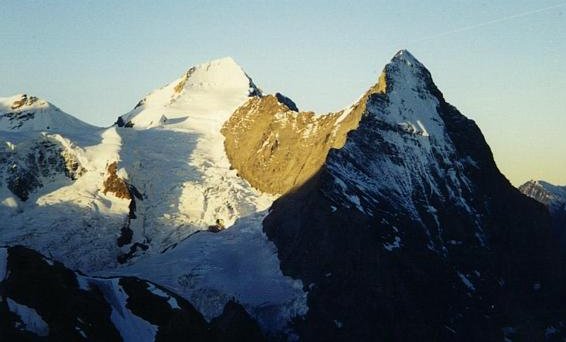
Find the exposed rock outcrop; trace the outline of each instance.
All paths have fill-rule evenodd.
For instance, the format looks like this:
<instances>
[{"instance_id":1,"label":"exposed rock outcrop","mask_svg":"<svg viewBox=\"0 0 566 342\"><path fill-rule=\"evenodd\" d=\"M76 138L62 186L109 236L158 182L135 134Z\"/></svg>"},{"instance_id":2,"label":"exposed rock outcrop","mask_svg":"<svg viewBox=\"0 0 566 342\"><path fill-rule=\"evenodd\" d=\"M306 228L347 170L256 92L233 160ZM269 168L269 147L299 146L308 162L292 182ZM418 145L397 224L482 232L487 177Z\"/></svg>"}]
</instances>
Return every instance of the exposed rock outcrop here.
<instances>
[{"instance_id":1,"label":"exposed rock outcrop","mask_svg":"<svg viewBox=\"0 0 566 342\"><path fill-rule=\"evenodd\" d=\"M50 182L54 181L57 177L62 176L75 180L87 171L81 164L75 152L65 147L58 139L48 136L43 136L33 141L14 145L8 142L4 146L0 148L0 179L4 181L8 189L22 201L26 201L32 192Z\"/></svg>"},{"instance_id":2,"label":"exposed rock outcrop","mask_svg":"<svg viewBox=\"0 0 566 342\"><path fill-rule=\"evenodd\" d=\"M18 109L23 106L30 106L39 100L38 99L38 98L34 96L28 96L27 94L23 94L11 104L10 107L13 110Z\"/></svg>"},{"instance_id":3,"label":"exposed rock outcrop","mask_svg":"<svg viewBox=\"0 0 566 342\"><path fill-rule=\"evenodd\" d=\"M116 197L124 199L132 199L127 182L122 177L118 176L117 171L117 163L118 162L114 161L107 166L107 174L103 184L103 193L106 194L109 192L115 195Z\"/></svg>"}]
</instances>

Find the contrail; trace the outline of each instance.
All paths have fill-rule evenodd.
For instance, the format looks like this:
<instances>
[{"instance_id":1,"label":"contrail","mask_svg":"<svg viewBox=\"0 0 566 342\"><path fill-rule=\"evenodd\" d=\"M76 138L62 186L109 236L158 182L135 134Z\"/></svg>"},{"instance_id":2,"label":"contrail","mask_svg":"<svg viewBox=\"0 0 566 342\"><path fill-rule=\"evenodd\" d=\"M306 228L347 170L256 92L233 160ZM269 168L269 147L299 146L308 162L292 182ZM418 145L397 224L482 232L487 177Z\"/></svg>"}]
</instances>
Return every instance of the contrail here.
<instances>
[{"instance_id":1,"label":"contrail","mask_svg":"<svg viewBox=\"0 0 566 342\"><path fill-rule=\"evenodd\" d=\"M481 23L467 26L444 32L433 35L420 39L408 42L411 43L416 43L441 37L457 33L474 29L486 26L493 24L531 15L542 12L561 7L566 6L566 3L559 4L542 8L525 12L503 17L501 18L495 19Z\"/></svg>"}]
</instances>

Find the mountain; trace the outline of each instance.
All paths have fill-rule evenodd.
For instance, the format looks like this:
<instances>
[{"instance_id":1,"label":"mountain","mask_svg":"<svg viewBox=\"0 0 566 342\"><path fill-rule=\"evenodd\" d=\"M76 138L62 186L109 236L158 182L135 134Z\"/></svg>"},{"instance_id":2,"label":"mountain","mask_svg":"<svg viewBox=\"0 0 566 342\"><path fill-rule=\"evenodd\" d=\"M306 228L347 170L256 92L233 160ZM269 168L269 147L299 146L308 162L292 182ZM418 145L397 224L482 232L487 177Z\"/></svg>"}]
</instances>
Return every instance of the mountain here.
<instances>
[{"instance_id":1,"label":"mountain","mask_svg":"<svg viewBox=\"0 0 566 342\"><path fill-rule=\"evenodd\" d=\"M24 338L48 332L59 339L79 339L82 332L93 339L170 340L176 337L225 340L260 339L257 328L270 340L558 340L565 337L564 275L547 208L515 190L500 172L478 127L445 101L426 68L407 51L399 51L370 88L347 109L322 115L301 111L288 96L264 94L232 58L223 58L194 66L177 79L143 97L131 111L120 116L112 127L100 128L85 124L44 101L26 95L2 100L1 111L7 115L0 132L0 245L11 246L0 250L0 312L10 320L0 322L0 336Z\"/></svg>"},{"instance_id":2,"label":"mountain","mask_svg":"<svg viewBox=\"0 0 566 342\"><path fill-rule=\"evenodd\" d=\"M49 259L29 249L19 246L0 248L0 312L3 318L0 324L0 338L4 341L33 341L43 338L56 341L200 341L240 341L242 337L253 342L264 340L258 327L240 305L234 302L229 302L220 316L209 324L189 302L158 285L132 277L100 278L86 276L67 269L60 263Z\"/></svg>"},{"instance_id":3,"label":"mountain","mask_svg":"<svg viewBox=\"0 0 566 342\"><path fill-rule=\"evenodd\" d=\"M541 180L536 181L531 180L518 187L521 192L530 197L547 206L551 212L556 212L562 210L566 210L566 186L557 186Z\"/></svg>"},{"instance_id":4,"label":"mountain","mask_svg":"<svg viewBox=\"0 0 566 342\"><path fill-rule=\"evenodd\" d=\"M526 195L534 199L543 204L548 208L551 215L554 234L557 240L561 241L563 253L566 257L566 186L557 186L541 180L537 181L531 180L520 186L519 190Z\"/></svg>"},{"instance_id":5,"label":"mountain","mask_svg":"<svg viewBox=\"0 0 566 342\"><path fill-rule=\"evenodd\" d=\"M34 96L30 96L26 94L20 94L10 97L0 98L0 131L62 131L72 129L78 130L91 127L91 126L62 111L50 103Z\"/></svg>"},{"instance_id":6,"label":"mountain","mask_svg":"<svg viewBox=\"0 0 566 342\"><path fill-rule=\"evenodd\" d=\"M384 69L374 93L369 95L358 129L349 132L345 145L340 149L332 149L319 171L300 187L276 200L264 222L264 230L277 247L283 273L300 280L307 286L309 311L296 326L302 340L490 340L543 340L550 337L564 321L566 312L561 304L563 279L550 229L550 220L543 206L521 195L497 169L490 150L477 126L445 101L426 68L407 51L400 51Z\"/></svg>"},{"instance_id":7,"label":"mountain","mask_svg":"<svg viewBox=\"0 0 566 342\"><path fill-rule=\"evenodd\" d=\"M216 128L224 123L239 105L246 101L248 97L260 95L261 92L238 64L230 56L192 67L178 79L161 88L150 93L139 102L132 111L118 118L118 126L127 126L148 128L171 123L190 129Z\"/></svg>"},{"instance_id":8,"label":"mountain","mask_svg":"<svg viewBox=\"0 0 566 342\"><path fill-rule=\"evenodd\" d=\"M24 192L6 182L0 183L0 219L5 223L0 230L0 243L8 245L24 245L63 263L67 268L98 276L134 275L159 281L191 301L209 322L221 315L226 305L234 298L264 324L261 329L284 330L292 317L306 310L302 283L282 275L274 246L262 231L261 221L276 196L257 191L233 169L225 153L221 126L236 109L251 98L260 96L259 90L241 68L229 57L193 67L171 84L148 95L130 112L118 118L116 125L108 128L89 127L84 129L65 127L58 131L0 132L8 158L0 160L0 170L5 169L7 175L17 169L16 184L25 183ZM220 218L228 229L218 235L207 231ZM46 141L57 145L43 148Z\"/></svg>"}]
</instances>

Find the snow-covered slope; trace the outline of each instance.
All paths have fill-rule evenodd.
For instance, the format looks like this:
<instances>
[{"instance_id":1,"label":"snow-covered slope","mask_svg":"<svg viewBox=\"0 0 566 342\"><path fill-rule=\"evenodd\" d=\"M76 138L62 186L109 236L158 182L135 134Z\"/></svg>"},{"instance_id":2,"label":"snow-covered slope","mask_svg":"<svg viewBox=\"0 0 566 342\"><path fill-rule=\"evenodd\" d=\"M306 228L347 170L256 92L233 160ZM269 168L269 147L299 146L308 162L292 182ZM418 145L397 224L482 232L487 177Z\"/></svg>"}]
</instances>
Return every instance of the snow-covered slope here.
<instances>
[{"instance_id":1,"label":"snow-covered slope","mask_svg":"<svg viewBox=\"0 0 566 342\"><path fill-rule=\"evenodd\" d=\"M189 129L202 128L218 132L221 126L235 110L240 105L250 96L259 95L260 91L237 63L230 56L192 67L180 78L161 88L152 92L140 101L132 111L120 117L119 122L132 125L138 128L146 128L174 124L178 127L184 127Z\"/></svg>"},{"instance_id":2,"label":"snow-covered slope","mask_svg":"<svg viewBox=\"0 0 566 342\"><path fill-rule=\"evenodd\" d=\"M145 97L133 111L119 118L118 123L126 123L118 131L123 141L119 165L125 172L129 181L143 194L144 200L137 203L136 211L141 220L131 221L135 237L147 241L158 251L198 230L206 229L218 219L222 219L228 227L237 219L267 209L274 197L261 194L255 190L232 169L226 155L220 130L223 124L235 110L251 96L260 94L253 82L231 58L224 58L193 67L179 79Z\"/></svg>"}]
</instances>

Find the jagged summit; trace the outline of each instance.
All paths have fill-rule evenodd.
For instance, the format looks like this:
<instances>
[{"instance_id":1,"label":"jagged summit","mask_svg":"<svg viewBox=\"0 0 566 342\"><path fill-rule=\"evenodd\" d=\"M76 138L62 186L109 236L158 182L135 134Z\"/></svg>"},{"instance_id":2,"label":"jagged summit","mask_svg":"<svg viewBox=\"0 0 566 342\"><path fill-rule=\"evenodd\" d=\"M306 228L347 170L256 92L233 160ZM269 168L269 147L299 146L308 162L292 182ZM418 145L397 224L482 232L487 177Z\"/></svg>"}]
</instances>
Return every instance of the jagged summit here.
<instances>
[{"instance_id":1,"label":"jagged summit","mask_svg":"<svg viewBox=\"0 0 566 342\"><path fill-rule=\"evenodd\" d=\"M519 190L528 196L533 198L538 201L546 205L551 205L566 204L566 186L560 186L552 184L542 180L530 180L524 184L519 187Z\"/></svg>"},{"instance_id":2,"label":"jagged summit","mask_svg":"<svg viewBox=\"0 0 566 342\"><path fill-rule=\"evenodd\" d=\"M160 126L173 123L187 127L191 126L190 119L204 118L208 121L212 120L220 123L225 121L234 110L250 96L260 95L261 91L257 88L251 79L237 63L230 56L200 64L191 68L178 79L161 88L154 91L141 100L132 111L118 118L118 125L126 125L138 128L146 128Z\"/></svg>"},{"instance_id":3,"label":"jagged summit","mask_svg":"<svg viewBox=\"0 0 566 342\"><path fill-rule=\"evenodd\" d=\"M416 59L408 50L404 49L402 49L395 54L391 61L391 62L395 63L400 62L404 63L409 66L416 66L423 67L423 64Z\"/></svg>"},{"instance_id":4,"label":"jagged summit","mask_svg":"<svg viewBox=\"0 0 566 342\"><path fill-rule=\"evenodd\" d=\"M24 93L20 93L13 96L7 97L0 97L0 113L4 114L4 113L12 111L19 111L31 109L36 109L43 108L51 106L54 107L53 105L44 100Z\"/></svg>"},{"instance_id":5,"label":"jagged summit","mask_svg":"<svg viewBox=\"0 0 566 342\"><path fill-rule=\"evenodd\" d=\"M51 131L55 132L60 131L75 130L92 126L62 111L57 107L47 101L37 97L26 94L18 94L13 96L0 98L0 131Z\"/></svg>"}]
</instances>

